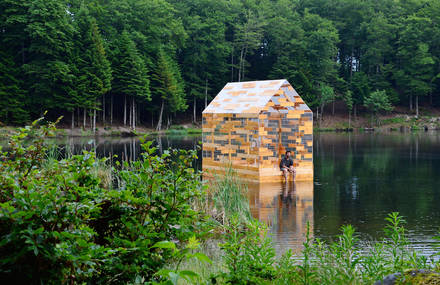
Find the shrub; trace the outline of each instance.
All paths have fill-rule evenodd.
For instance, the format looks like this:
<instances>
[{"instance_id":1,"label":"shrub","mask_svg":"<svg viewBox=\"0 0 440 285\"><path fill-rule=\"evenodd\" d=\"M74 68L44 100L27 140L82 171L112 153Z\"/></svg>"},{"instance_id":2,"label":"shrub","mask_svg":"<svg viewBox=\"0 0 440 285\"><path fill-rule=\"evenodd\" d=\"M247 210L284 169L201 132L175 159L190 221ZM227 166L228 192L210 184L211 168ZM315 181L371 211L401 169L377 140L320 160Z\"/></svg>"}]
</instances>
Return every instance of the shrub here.
<instances>
[{"instance_id":1,"label":"shrub","mask_svg":"<svg viewBox=\"0 0 440 285\"><path fill-rule=\"evenodd\" d=\"M102 268L106 276L118 277L117 282L128 280L136 275L146 277L148 281L157 271L169 262L172 257L172 250L151 248L158 242L174 240L179 246L192 236L201 237L209 230L204 228L204 215L193 210L191 206L191 200L201 198L204 192L199 173L192 168L192 163L196 156L196 151L176 150L169 150L160 155L155 155L156 149L151 147L152 141L141 144L145 151L141 156L140 160L124 164L122 169L119 173L118 189L110 192L111 199L103 209L101 216L96 222L98 236L106 237L102 241L106 246L115 249L120 249L117 255L111 256L106 264Z\"/></svg>"},{"instance_id":2,"label":"shrub","mask_svg":"<svg viewBox=\"0 0 440 285\"><path fill-rule=\"evenodd\" d=\"M170 150L159 156L149 142L141 144L145 150L139 161L124 164L119 170L113 169L113 177L117 182L118 187L113 188L110 182L102 183L99 170L106 160L97 160L94 153L86 152L60 160L47 160L48 149L44 143L44 138L54 133L55 125L37 127L39 120L31 126L24 128L10 140L9 150L0 154L0 281L34 284L84 283L123 283L139 280L151 281L161 277L154 274L176 258L175 249L162 246L168 243L176 244L176 248L187 246L189 240L203 237L209 229L205 227L204 215L192 209L192 200L203 198L204 190L199 173L191 167L196 155L195 151ZM30 137L35 138L29 143L25 143Z\"/></svg>"},{"instance_id":3,"label":"shrub","mask_svg":"<svg viewBox=\"0 0 440 285\"><path fill-rule=\"evenodd\" d=\"M75 156L69 160L53 161L49 167L42 167L47 150L42 137L53 134L54 124L48 126L37 129L30 127L22 128L18 134L13 136L9 144L10 150L0 154L0 233L1 237L0 248L0 268L3 278L15 279L19 283L62 282L73 280L79 281L91 277L95 272L101 261L109 252L106 248L95 244L93 240L95 233L89 223L100 214L100 197L104 196L103 190L98 187L99 179L87 171L96 161L92 153L86 153L82 156ZM24 140L32 135L37 137L29 146L24 147Z\"/></svg>"}]
</instances>

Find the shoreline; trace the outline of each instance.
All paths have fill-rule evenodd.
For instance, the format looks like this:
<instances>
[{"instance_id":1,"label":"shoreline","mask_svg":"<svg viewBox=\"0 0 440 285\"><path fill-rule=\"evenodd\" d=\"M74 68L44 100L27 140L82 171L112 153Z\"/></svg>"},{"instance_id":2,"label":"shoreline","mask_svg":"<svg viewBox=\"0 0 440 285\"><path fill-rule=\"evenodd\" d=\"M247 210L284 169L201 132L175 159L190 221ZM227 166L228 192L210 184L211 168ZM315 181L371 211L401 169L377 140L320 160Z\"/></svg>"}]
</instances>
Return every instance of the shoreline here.
<instances>
[{"instance_id":1,"label":"shoreline","mask_svg":"<svg viewBox=\"0 0 440 285\"><path fill-rule=\"evenodd\" d=\"M313 131L318 133L323 132L395 132L434 131L440 131L440 117L434 116L412 116L405 114L390 115L378 117L378 125L372 124L372 117L359 116L356 120L351 120L350 125L347 116L336 115L324 117L321 122L314 119ZM158 131L152 128L148 128L140 126L134 130L128 127L119 125L109 126L98 126L95 133L89 128L78 127L74 129L67 127L60 126L56 131L55 137L131 137L146 136L169 135L202 135L202 129L200 125L187 124L181 124L173 125L169 128ZM0 126L0 137L7 137L17 133L21 127L15 126Z\"/></svg>"},{"instance_id":2,"label":"shoreline","mask_svg":"<svg viewBox=\"0 0 440 285\"><path fill-rule=\"evenodd\" d=\"M89 128L83 129L82 127L73 129L60 127L55 131L55 136L60 138L65 137L134 137L145 136L168 135L198 135L202 133L202 128L193 126L189 127L186 123L182 125L176 125L172 126L168 129L164 129L160 131L155 131L157 130L141 127L137 128L134 130L130 128L122 126L112 126L114 127L106 126L105 127L99 126L97 127L95 132ZM18 133L18 132L21 127L9 126L2 126L0 129L0 137L8 137Z\"/></svg>"}]
</instances>

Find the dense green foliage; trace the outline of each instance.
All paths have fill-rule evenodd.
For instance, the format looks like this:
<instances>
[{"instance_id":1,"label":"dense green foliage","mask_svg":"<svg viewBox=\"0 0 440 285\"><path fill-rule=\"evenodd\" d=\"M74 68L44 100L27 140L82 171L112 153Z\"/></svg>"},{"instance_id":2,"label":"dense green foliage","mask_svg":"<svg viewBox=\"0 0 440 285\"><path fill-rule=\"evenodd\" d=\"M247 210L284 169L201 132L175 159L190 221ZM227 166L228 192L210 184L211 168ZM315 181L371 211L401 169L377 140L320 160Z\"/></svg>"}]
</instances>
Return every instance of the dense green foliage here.
<instances>
[{"instance_id":1,"label":"dense green foliage","mask_svg":"<svg viewBox=\"0 0 440 285\"><path fill-rule=\"evenodd\" d=\"M307 234L303 250L298 256L289 251L277 258L266 228L251 218L242 184L233 173L213 181L211 197L205 192L200 175L192 166L196 155L195 151L175 150L169 149L160 156L150 142L144 143L141 160L116 164L115 168L105 167L105 159L97 160L93 151L57 160L43 139L53 134L54 124L37 127L41 120L28 127L22 128L18 134L12 137L7 150L0 153L0 280L23 284L78 284L82 283L101 284L178 284L183 281L193 284L370 284L392 273L404 274L408 269L440 270L440 263L410 249L402 217L395 213L388 215L383 240L362 245L353 227L345 225L333 243L326 243ZM217 266L208 276L199 273L200 269L188 270L183 264L194 260L207 266L213 262L200 251L200 239L215 237L211 233L220 231L220 254ZM220 224L207 218L215 211L226 214Z\"/></svg>"},{"instance_id":2,"label":"dense green foliage","mask_svg":"<svg viewBox=\"0 0 440 285\"><path fill-rule=\"evenodd\" d=\"M8 151L0 152L0 280L21 284L53 284L89 282L95 284L124 283L141 278L151 281L157 272L175 258L177 248L194 248L198 238L205 235L205 215L192 207L192 201L203 196L204 190L199 173L191 167L195 155L195 151L169 150L159 157L150 142L143 145L145 151L140 160L122 165L118 171L113 171L113 183L105 187L99 171L94 171L103 162L97 160L92 151L60 160L47 158L48 150L42 138L54 130L51 126L39 128L25 127L11 140ZM24 142L31 137L35 138L29 145Z\"/></svg>"},{"instance_id":3,"label":"dense green foliage","mask_svg":"<svg viewBox=\"0 0 440 285\"><path fill-rule=\"evenodd\" d=\"M41 114L46 109L51 117L68 111L72 127L83 125L96 126L96 120L105 124L116 120L135 128L136 124L154 124L160 130L163 120L169 127L175 114L191 109L194 121L207 102L229 81L287 78L312 108L322 107L335 100L343 100L350 90L352 106L355 116L359 107L364 108L365 100L375 90L385 92L389 102L395 105L407 105L418 114L419 103L438 107L440 86L440 5L437 1L419 0L408 1L314 0L206 0L186 1L164 0L92 0L88 1L72 0L2 0L0 4L0 121L9 124L20 124ZM328 92L323 92L323 85L334 89L334 96L324 98Z\"/></svg>"}]
</instances>

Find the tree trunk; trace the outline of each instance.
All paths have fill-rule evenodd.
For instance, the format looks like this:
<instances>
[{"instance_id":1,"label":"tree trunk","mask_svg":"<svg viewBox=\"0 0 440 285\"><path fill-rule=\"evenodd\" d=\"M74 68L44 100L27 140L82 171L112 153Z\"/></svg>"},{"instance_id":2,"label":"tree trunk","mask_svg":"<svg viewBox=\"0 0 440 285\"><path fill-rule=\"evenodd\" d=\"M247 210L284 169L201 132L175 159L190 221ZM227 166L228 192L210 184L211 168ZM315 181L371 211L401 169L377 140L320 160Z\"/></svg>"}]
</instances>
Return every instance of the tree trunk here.
<instances>
[{"instance_id":1,"label":"tree trunk","mask_svg":"<svg viewBox=\"0 0 440 285\"><path fill-rule=\"evenodd\" d=\"M416 116L418 119L419 114L419 110L418 101L419 96L417 94L416 97L416 103L415 101L416 107Z\"/></svg>"},{"instance_id":2,"label":"tree trunk","mask_svg":"<svg viewBox=\"0 0 440 285\"><path fill-rule=\"evenodd\" d=\"M128 124L131 129L132 125L132 120L131 122L132 116L132 102L130 98L128 101Z\"/></svg>"},{"instance_id":3,"label":"tree trunk","mask_svg":"<svg viewBox=\"0 0 440 285\"><path fill-rule=\"evenodd\" d=\"M242 66L241 79L243 80L245 76L245 70L244 66L245 62L245 59L247 55L247 51L248 51L247 45L246 45L243 56L242 62Z\"/></svg>"},{"instance_id":4,"label":"tree trunk","mask_svg":"<svg viewBox=\"0 0 440 285\"><path fill-rule=\"evenodd\" d=\"M234 79L234 58L233 53L234 55L234 50L232 46L231 53L231 80L233 83Z\"/></svg>"},{"instance_id":5,"label":"tree trunk","mask_svg":"<svg viewBox=\"0 0 440 285\"><path fill-rule=\"evenodd\" d=\"M90 128L93 129L93 117L90 111L90 108L89 110L90 114L89 115L90 124Z\"/></svg>"},{"instance_id":6,"label":"tree trunk","mask_svg":"<svg viewBox=\"0 0 440 285\"><path fill-rule=\"evenodd\" d=\"M152 110L151 115L151 127L154 128L154 113Z\"/></svg>"},{"instance_id":7,"label":"tree trunk","mask_svg":"<svg viewBox=\"0 0 440 285\"><path fill-rule=\"evenodd\" d=\"M161 108L158 122L156 129L158 131L162 130L161 129L162 119L164 108L164 100L162 100Z\"/></svg>"},{"instance_id":8,"label":"tree trunk","mask_svg":"<svg viewBox=\"0 0 440 285\"><path fill-rule=\"evenodd\" d=\"M354 111L354 119L356 122L357 118L357 105L355 104L353 105Z\"/></svg>"},{"instance_id":9,"label":"tree trunk","mask_svg":"<svg viewBox=\"0 0 440 285\"><path fill-rule=\"evenodd\" d=\"M132 100L133 102L133 117L132 122L133 126L133 130L135 130L136 126L136 103L134 98L134 96Z\"/></svg>"},{"instance_id":10,"label":"tree trunk","mask_svg":"<svg viewBox=\"0 0 440 285\"><path fill-rule=\"evenodd\" d=\"M353 71L353 63L354 53L354 49L352 46L352 49L350 59L350 82L351 82Z\"/></svg>"},{"instance_id":11,"label":"tree trunk","mask_svg":"<svg viewBox=\"0 0 440 285\"><path fill-rule=\"evenodd\" d=\"M207 91L208 85L208 81L206 78L205 85L205 109L207 106L207 97L208 89Z\"/></svg>"},{"instance_id":12,"label":"tree trunk","mask_svg":"<svg viewBox=\"0 0 440 285\"><path fill-rule=\"evenodd\" d=\"M96 104L95 102L95 107L93 113L93 133L96 133Z\"/></svg>"},{"instance_id":13,"label":"tree trunk","mask_svg":"<svg viewBox=\"0 0 440 285\"><path fill-rule=\"evenodd\" d=\"M111 98L110 111L110 123L112 126L113 118L113 100L114 100L113 98L113 94L111 94Z\"/></svg>"},{"instance_id":14,"label":"tree trunk","mask_svg":"<svg viewBox=\"0 0 440 285\"><path fill-rule=\"evenodd\" d=\"M135 103L136 120L136 122L135 120L136 126L141 124L141 112L142 108L138 108L138 104Z\"/></svg>"},{"instance_id":15,"label":"tree trunk","mask_svg":"<svg viewBox=\"0 0 440 285\"><path fill-rule=\"evenodd\" d=\"M240 52L239 68L238 73L238 82L242 81L241 80L242 74L242 65L244 50L244 48L242 48Z\"/></svg>"},{"instance_id":16,"label":"tree trunk","mask_svg":"<svg viewBox=\"0 0 440 285\"><path fill-rule=\"evenodd\" d=\"M410 95L409 98L409 106L411 113L413 110L413 104L412 95Z\"/></svg>"},{"instance_id":17,"label":"tree trunk","mask_svg":"<svg viewBox=\"0 0 440 285\"><path fill-rule=\"evenodd\" d=\"M134 108L134 98L132 98L131 109L131 128L133 128L135 119Z\"/></svg>"},{"instance_id":18,"label":"tree trunk","mask_svg":"<svg viewBox=\"0 0 440 285\"><path fill-rule=\"evenodd\" d=\"M74 113L75 109L73 109L71 113L71 128L73 131L74 128L74 124L75 126L74 121Z\"/></svg>"},{"instance_id":19,"label":"tree trunk","mask_svg":"<svg viewBox=\"0 0 440 285\"><path fill-rule=\"evenodd\" d=\"M196 97L194 96L193 112L193 124L197 123L196 122Z\"/></svg>"},{"instance_id":20,"label":"tree trunk","mask_svg":"<svg viewBox=\"0 0 440 285\"><path fill-rule=\"evenodd\" d=\"M320 125L319 123L320 127L322 122L323 116L324 105L321 105L320 116Z\"/></svg>"},{"instance_id":21,"label":"tree trunk","mask_svg":"<svg viewBox=\"0 0 440 285\"><path fill-rule=\"evenodd\" d=\"M332 116L334 116L335 110L335 101L333 97L332 108Z\"/></svg>"},{"instance_id":22,"label":"tree trunk","mask_svg":"<svg viewBox=\"0 0 440 285\"><path fill-rule=\"evenodd\" d=\"M349 116L349 128L351 128L351 112L350 110L348 114Z\"/></svg>"},{"instance_id":23,"label":"tree trunk","mask_svg":"<svg viewBox=\"0 0 440 285\"><path fill-rule=\"evenodd\" d=\"M319 124L319 107L317 107L316 110L316 119Z\"/></svg>"},{"instance_id":24,"label":"tree trunk","mask_svg":"<svg viewBox=\"0 0 440 285\"><path fill-rule=\"evenodd\" d=\"M86 108L83 108L83 127L85 130L86 126Z\"/></svg>"},{"instance_id":25,"label":"tree trunk","mask_svg":"<svg viewBox=\"0 0 440 285\"><path fill-rule=\"evenodd\" d=\"M129 105L128 108L128 124L131 129L132 127L132 101L130 98L128 104Z\"/></svg>"},{"instance_id":26,"label":"tree trunk","mask_svg":"<svg viewBox=\"0 0 440 285\"><path fill-rule=\"evenodd\" d=\"M104 126L105 124L105 113L106 109L105 106L106 108L105 103L105 95L103 95L103 115L102 122Z\"/></svg>"},{"instance_id":27,"label":"tree trunk","mask_svg":"<svg viewBox=\"0 0 440 285\"><path fill-rule=\"evenodd\" d=\"M126 121L127 115L126 117L127 113L126 115L127 112L126 111L127 107L126 109L127 105L127 99L125 94L124 97L124 111L123 118L124 126L126 126Z\"/></svg>"}]
</instances>

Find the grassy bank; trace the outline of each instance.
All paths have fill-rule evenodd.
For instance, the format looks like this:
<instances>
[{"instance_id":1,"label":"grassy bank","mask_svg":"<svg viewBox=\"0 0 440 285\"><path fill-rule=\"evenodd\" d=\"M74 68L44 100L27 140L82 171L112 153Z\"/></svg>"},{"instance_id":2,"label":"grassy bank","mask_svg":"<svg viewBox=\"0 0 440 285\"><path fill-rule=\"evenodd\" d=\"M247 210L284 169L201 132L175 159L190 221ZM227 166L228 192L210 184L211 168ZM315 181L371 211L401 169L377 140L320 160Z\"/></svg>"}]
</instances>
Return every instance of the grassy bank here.
<instances>
[{"instance_id":1,"label":"grassy bank","mask_svg":"<svg viewBox=\"0 0 440 285\"><path fill-rule=\"evenodd\" d=\"M325 116L321 122L315 120L314 125L314 131L320 132L333 131L362 131L366 130L385 131L407 131L430 130L440 130L440 116L431 116L427 115L423 116L411 116L403 114L395 114L393 115L379 116L377 119L369 116L361 116L354 120L349 121L347 117L338 115L332 116Z\"/></svg>"},{"instance_id":2,"label":"grassy bank","mask_svg":"<svg viewBox=\"0 0 440 285\"><path fill-rule=\"evenodd\" d=\"M96 136L105 137L131 137L140 136L171 135L200 135L202 131L201 127L185 124L183 125L174 125L167 129L159 131L141 126L133 130L127 127L121 126L108 126L104 127L100 126L94 131L88 128L76 128L72 129L67 127L65 128L57 128L54 132L54 137L92 137ZM21 127L5 126L0 127L0 137L5 138L13 136L20 132Z\"/></svg>"}]
</instances>

